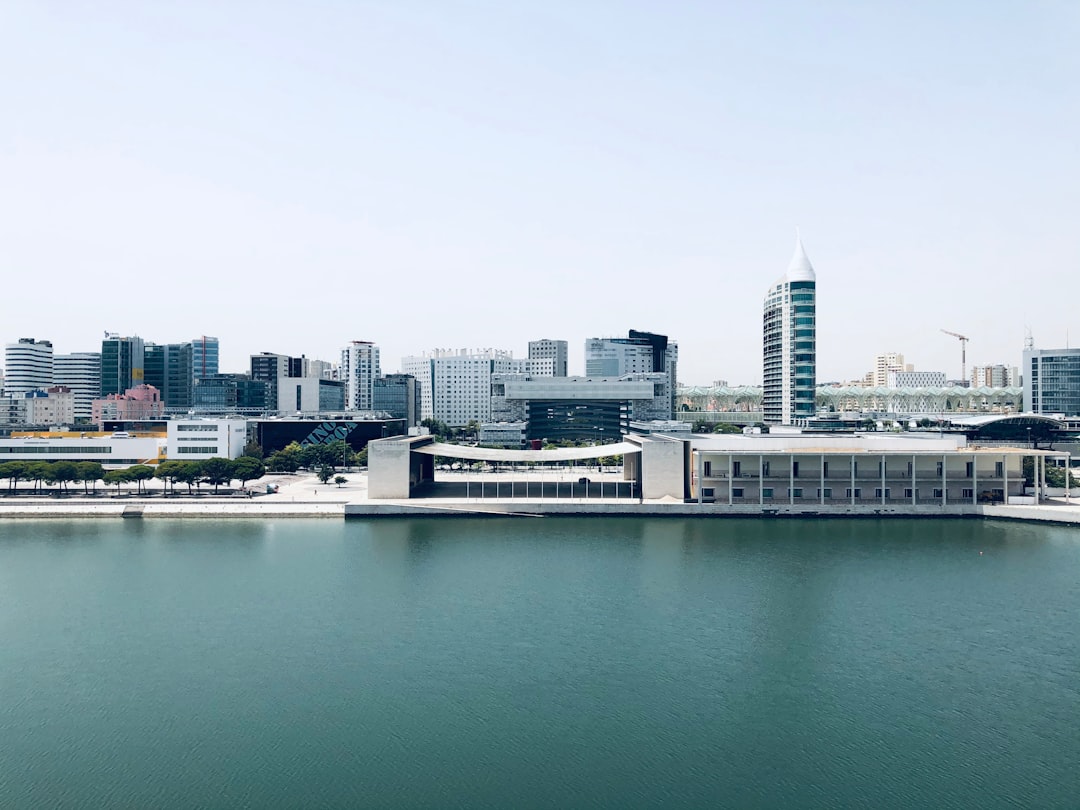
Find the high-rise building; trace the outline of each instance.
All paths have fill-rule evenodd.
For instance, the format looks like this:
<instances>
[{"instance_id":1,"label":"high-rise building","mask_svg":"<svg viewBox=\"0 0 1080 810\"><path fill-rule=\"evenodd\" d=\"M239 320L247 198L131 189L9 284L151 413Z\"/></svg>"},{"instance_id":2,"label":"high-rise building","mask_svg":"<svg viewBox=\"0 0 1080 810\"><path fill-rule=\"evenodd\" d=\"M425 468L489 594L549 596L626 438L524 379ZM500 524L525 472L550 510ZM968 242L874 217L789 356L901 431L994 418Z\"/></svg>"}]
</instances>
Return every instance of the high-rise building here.
<instances>
[{"instance_id":1,"label":"high-rise building","mask_svg":"<svg viewBox=\"0 0 1080 810\"><path fill-rule=\"evenodd\" d=\"M54 367L53 344L48 340L39 341L32 338L21 338L15 343L7 344L5 348L5 373L4 390L7 395L19 395L47 388L53 384Z\"/></svg>"},{"instance_id":2,"label":"high-rise building","mask_svg":"<svg viewBox=\"0 0 1080 810\"><path fill-rule=\"evenodd\" d=\"M102 344L101 359L101 394L104 398L110 394L123 394L128 390L144 383L145 368L144 363L145 344L141 337L121 337L107 332Z\"/></svg>"},{"instance_id":3,"label":"high-rise building","mask_svg":"<svg viewBox=\"0 0 1080 810\"><path fill-rule=\"evenodd\" d=\"M175 413L189 411L193 404L193 390L196 377L193 370L193 343L171 344L146 343L144 347L144 380L146 384L153 386L159 391L166 410Z\"/></svg>"},{"instance_id":4,"label":"high-rise building","mask_svg":"<svg viewBox=\"0 0 1080 810\"><path fill-rule=\"evenodd\" d=\"M890 352L875 356L875 364L871 376L870 384L875 387L888 387L889 372L909 372L914 371L913 364L905 364L903 353Z\"/></svg>"},{"instance_id":5,"label":"high-rise building","mask_svg":"<svg viewBox=\"0 0 1080 810\"><path fill-rule=\"evenodd\" d=\"M533 360L549 359L554 361L554 377L566 377L568 373L568 342L564 340L540 339L535 341L530 341L528 345L528 359Z\"/></svg>"},{"instance_id":6,"label":"high-rise building","mask_svg":"<svg viewBox=\"0 0 1080 810\"><path fill-rule=\"evenodd\" d=\"M1025 410L1039 414L1061 414L1068 417L1080 416L1080 349L1059 349L1043 350L1028 348L1023 351L1023 401Z\"/></svg>"},{"instance_id":7,"label":"high-rise building","mask_svg":"<svg viewBox=\"0 0 1080 810\"><path fill-rule=\"evenodd\" d=\"M674 398L678 383L677 376L678 345L664 335L630 329L627 338L589 338L585 344L585 377L619 377L630 374L664 373L668 376L663 395L671 404L668 414L661 418L670 419L674 408Z\"/></svg>"},{"instance_id":8,"label":"high-rise building","mask_svg":"<svg viewBox=\"0 0 1080 810\"><path fill-rule=\"evenodd\" d=\"M192 354L192 381L217 375L219 371L219 340L215 337L201 336L194 339L190 342Z\"/></svg>"},{"instance_id":9,"label":"high-rise building","mask_svg":"<svg viewBox=\"0 0 1080 810\"><path fill-rule=\"evenodd\" d=\"M763 333L763 401L764 421L768 424L801 424L815 415L816 369L816 275L801 242L797 237L796 249L786 273L769 289L764 302Z\"/></svg>"},{"instance_id":10,"label":"high-rise building","mask_svg":"<svg viewBox=\"0 0 1080 810\"><path fill-rule=\"evenodd\" d=\"M89 420L92 415L92 401L100 396L101 384L101 354L96 352L82 352L65 355L56 355L54 359L54 384L68 388L72 391L74 400L74 419L79 420Z\"/></svg>"},{"instance_id":11,"label":"high-rise building","mask_svg":"<svg viewBox=\"0 0 1080 810\"><path fill-rule=\"evenodd\" d=\"M355 340L342 349L340 370L341 378L345 385L345 409L352 411L373 411L373 388L374 380L381 376L380 357L379 347L372 342Z\"/></svg>"},{"instance_id":12,"label":"high-rise building","mask_svg":"<svg viewBox=\"0 0 1080 810\"><path fill-rule=\"evenodd\" d=\"M979 366L974 367L971 372L970 382L973 387L1021 387L1020 373L1017 367L1008 367L1002 364L997 365Z\"/></svg>"},{"instance_id":13,"label":"high-rise building","mask_svg":"<svg viewBox=\"0 0 1080 810\"><path fill-rule=\"evenodd\" d=\"M395 418L404 419L406 428L418 426L420 419L420 389L414 376L407 374L388 374L373 381L373 411L386 413Z\"/></svg>"}]
</instances>

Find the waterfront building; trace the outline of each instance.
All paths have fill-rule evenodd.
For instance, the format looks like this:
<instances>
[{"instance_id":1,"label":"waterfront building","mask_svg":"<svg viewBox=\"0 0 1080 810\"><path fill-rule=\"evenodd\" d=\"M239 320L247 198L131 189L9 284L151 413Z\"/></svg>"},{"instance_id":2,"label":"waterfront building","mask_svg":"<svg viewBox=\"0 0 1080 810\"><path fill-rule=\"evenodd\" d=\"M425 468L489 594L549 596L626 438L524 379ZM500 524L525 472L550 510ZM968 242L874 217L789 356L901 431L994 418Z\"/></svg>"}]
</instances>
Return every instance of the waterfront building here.
<instances>
[{"instance_id":1,"label":"waterfront building","mask_svg":"<svg viewBox=\"0 0 1080 810\"><path fill-rule=\"evenodd\" d=\"M73 393L74 420L79 421L90 421L92 417L92 401L100 396L101 384L101 355L97 352L80 352L54 356L54 368L53 381L55 385L69 388Z\"/></svg>"},{"instance_id":2,"label":"waterfront building","mask_svg":"<svg viewBox=\"0 0 1080 810\"><path fill-rule=\"evenodd\" d=\"M106 421L128 421L157 419L164 415L164 404L156 387L144 384L131 387L121 394L110 394L92 402L92 422L100 427Z\"/></svg>"},{"instance_id":3,"label":"waterfront building","mask_svg":"<svg viewBox=\"0 0 1080 810\"><path fill-rule=\"evenodd\" d=\"M816 367L816 274L805 252L801 240L797 238L795 252L786 272L769 290L764 301L763 332L763 403L764 421L768 424L798 424L815 415Z\"/></svg>"},{"instance_id":4,"label":"waterfront building","mask_svg":"<svg viewBox=\"0 0 1080 810\"><path fill-rule=\"evenodd\" d=\"M630 329L627 338L589 338L585 344L585 377L619 377L630 374L664 373L667 377L664 394L669 402L667 415L658 418L670 418L674 407L675 392L678 385L677 374L678 344L664 335Z\"/></svg>"},{"instance_id":5,"label":"waterfront building","mask_svg":"<svg viewBox=\"0 0 1080 810\"><path fill-rule=\"evenodd\" d=\"M5 349L5 367L4 390L7 395L20 395L49 387L53 384L54 370L53 344L47 340L38 341L33 338L20 338L17 342L6 344Z\"/></svg>"},{"instance_id":6,"label":"waterfront building","mask_svg":"<svg viewBox=\"0 0 1080 810\"><path fill-rule=\"evenodd\" d=\"M136 386L144 383L145 373L145 343L141 337L121 337L116 334L106 333L101 349L101 396L120 394Z\"/></svg>"},{"instance_id":7,"label":"waterfront building","mask_svg":"<svg viewBox=\"0 0 1080 810\"><path fill-rule=\"evenodd\" d=\"M242 419L199 419L189 418L170 420L167 424L166 455L169 460L194 461L217 457L222 458L234 459L242 455L247 441L247 421Z\"/></svg>"},{"instance_id":8,"label":"waterfront building","mask_svg":"<svg viewBox=\"0 0 1080 810\"><path fill-rule=\"evenodd\" d=\"M415 377L408 374L388 374L373 381L373 411L380 413L385 413L394 418L404 419L406 426L410 428L420 424L420 388Z\"/></svg>"},{"instance_id":9,"label":"waterfront building","mask_svg":"<svg viewBox=\"0 0 1080 810\"><path fill-rule=\"evenodd\" d=\"M341 352L340 376L345 386L345 409L352 411L370 411L374 409L373 398L374 381L381 376L380 355L379 347L372 342L355 340L349 343Z\"/></svg>"},{"instance_id":10,"label":"waterfront building","mask_svg":"<svg viewBox=\"0 0 1080 810\"><path fill-rule=\"evenodd\" d=\"M1023 351L1023 387L1026 409L1036 414L1061 414L1065 416L1080 416L1080 349L1053 349L1041 350L1031 347Z\"/></svg>"},{"instance_id":11,"label":"waterfront building","mask_svg":"<svg viewBox=\"0 0 1080 810\"><path fill-rule=\"evenodd\" d=\"M554 363L553 376L565 378L568 374L568 342L564 340L541 339L528 342L528 359L533 360L551 359Z\"/></svg>"},{"instance_id":12,"label":"waterfront building","mask_svg":"<svg viewBox=\"0 0 1080 810\"><path fill-rule=\"evenodd\" d=\"M29 436L0 439L0 461L70 461L74 462L93 461L101 463L105 469L117 469L139 464L155 464L164 456L166 441L164 437L127 435L93 436L75 434L63 435L46 434L39 436Z\"/></svg>"}]
</instances>

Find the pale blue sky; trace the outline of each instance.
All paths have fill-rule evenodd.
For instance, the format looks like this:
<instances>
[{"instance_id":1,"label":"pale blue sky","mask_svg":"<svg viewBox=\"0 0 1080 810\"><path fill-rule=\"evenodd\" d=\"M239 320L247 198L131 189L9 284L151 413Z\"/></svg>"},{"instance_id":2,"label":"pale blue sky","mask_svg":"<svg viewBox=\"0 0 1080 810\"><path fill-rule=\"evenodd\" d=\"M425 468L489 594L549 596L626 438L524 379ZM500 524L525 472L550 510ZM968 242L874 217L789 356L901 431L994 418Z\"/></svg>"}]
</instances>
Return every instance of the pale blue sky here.
<instances>
[{"instance_id":1,"label":"pale blue sky","mask_svg":"<svg viewBox=\"0 0 1080 810\"><path fill-rule=\"evenodd\" d=\"M26 336L52 339L58 352L94 350L104 329L169 343L211 333L222 340L223 370L245 370L250 352L272 351L334 360L349 339L377 341L386 371L397 370L401 356L437 347L500 347L524 356L528 339L569 339L572 371L581 371L584 339L640 329L667 333L679 341L683 382L761 382L761 298L790 260L797 225L818 276L819 381L858 377L878 352L902 351L917 368L959 374L959 346L940 327L970 335L968 363L1019 363L1026 324L1044 349L1080 342L1077 301L1080 290L1080 4L1073 2L450 2L8 2L0 3L0 251L4 296L0 343Z\"/></svg>"}]
</instances>

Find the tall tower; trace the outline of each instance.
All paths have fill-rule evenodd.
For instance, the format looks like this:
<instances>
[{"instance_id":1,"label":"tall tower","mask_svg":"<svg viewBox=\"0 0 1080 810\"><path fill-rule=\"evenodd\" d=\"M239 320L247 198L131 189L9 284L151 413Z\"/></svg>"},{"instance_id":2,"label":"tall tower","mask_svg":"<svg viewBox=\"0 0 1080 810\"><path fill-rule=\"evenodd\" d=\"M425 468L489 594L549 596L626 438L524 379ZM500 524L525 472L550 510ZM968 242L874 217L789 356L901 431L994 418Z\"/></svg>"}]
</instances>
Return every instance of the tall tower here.
<instances>
[{"instance_id":1,"label":"tall tower","mask_svg":"<svg viewBox=\"0 0 1080 810\"><path fill-rule=\"evenodd\" d=\"M341 371L345 385L345 409L351 411L373 411L373 396L374 380L381 376L380 355L379 347L372 342L353 340L343 349L341 355Z\"/></svg>"},{"instance_id":2,"label":"tall tower","mask_svg":"<svg viewBox=\"0 0 1080 810\"><path fill-rule=\"evenodd\" d=\"M800 424L815 414L816 373L816 275L798 236L796 249L786 273L769 289L764 302L763 333L763 399L764 421L768 424Z\"/></svg>"},{"instance_id":3,"label":"tall tower","mask_svg":"<svg viewBox=\"0 0 1080 810\"><path fill-rule=\"evenodd\" d=\"M143 339L139 337L122 337L116 334L106 333L102 345L101 356L102 360L101 373L101 396L105 397L111 394L123 394L130 388L144 383L144 361L145 347Z\"/></svg>"}]
</instances>

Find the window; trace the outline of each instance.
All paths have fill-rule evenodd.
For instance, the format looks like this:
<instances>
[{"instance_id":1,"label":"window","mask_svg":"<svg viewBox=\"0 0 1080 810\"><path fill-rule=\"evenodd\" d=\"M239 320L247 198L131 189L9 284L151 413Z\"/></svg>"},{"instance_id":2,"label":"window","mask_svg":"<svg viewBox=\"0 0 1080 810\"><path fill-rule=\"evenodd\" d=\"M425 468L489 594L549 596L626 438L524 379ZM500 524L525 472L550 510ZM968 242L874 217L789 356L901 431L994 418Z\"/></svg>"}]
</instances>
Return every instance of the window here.
<instances>
[{"instance_id":1,"label":"window","mask_svg":"<svg viewBox=\"0 0 1080 810\"><path fill-rule=\"evenodd\" d=\"M732 475L735 477L739 477L741 474L741 461L732 461Z\"/></svg>"},{"instance_id":2,"label":"window","mask_svg":"<svg viewBox=\"0 0 1080 810\"><path fill-rule=\"evenodd\" d=\"M875 488L875 497L880 498L883 496L883 490L880 488ZM890 492L890 488L884 488L884 498L888 500L891 496Z\"/></svg>"},{"instance_id":3,"label":"window","mask_svg":"<svg viewBox=\"0 0 1080 810\"><path fill-rule=\"evenodd\" d=\"M965 476L969 478L974 476L974 462L968 461L965 465Z\"/></svg>"},{"instance_id":4,"label":"window","mask_svg":"<svg viewBox=\"0 0 1080 810\"><path fill-rule=\"evenodd\" d=\"M934 488L933 493L934 498L939 498L943 497L943 490L940 488Z\"/></svg>"},{"instance_id":5,"label":"window","mask_svg":"<svg viewBox=\"0 0 1080 810\"><path fill-rule=\"evenodd\" d=\"M762 494L763 498L768 499L772 499L773 497L774 489L770 487L764 487L762 490Z\"/></svg>"},{"instance_id":6,"label":"window","mask_svg":"<svg viewBox=\"0 0 1080 810\"><path fill-rule=\"evenodd\" d=\"M826 488L822 489L820 487L817 491L818 498L832 499L832 488Z\"/></svg>"},{"instance_id":7,"label":"window","mask_svg":"<svg viewBox=\"0 0 1080 810\"><path fill-rule=\"evenodd\" d=\"M711 461L703 461L703 477L712 477L712 468Z\"/></svg>"},{"instance_id":8,"label":"window","mask_svg":"<svg viewBox=\"0 0 1080 810\"><path fill-rule=\"evenodd\" d=\"M770 462L766 461L762 461L762 465L761 476L765 477L769 476L770 472Z\"/></svg>"},{"instance_id":9,"label":"window","mask_svg":"<svg viewBox=\"0 0 1080 810\"><path fill-rule=\"evenodd\" d=\"M793 477L799 477L799 461L792 461L792 473Z\"/></svg>"},{"instance_id":10,"label":"window","mask_svg":"<svg viewBox=\"0 0 1080 810\"><path fill-rule=\"evenodd\" d=\"M704 498L710 498L714 497L715 493L715 488L702 488L702 494Z\"/></svg>"},{"instance_id":11,"label":"window","mask_svg":"<svg viewBox=\"0 0 1080 810\"><path fill-rule=\"evenodd\" d=\"M962 488L962 497L966 499L970 499L974 497L974 490L971 488Z\"/></svg>"},{"instance_id":12,"label":"window","mask_svg":"<svg viewBox=\"0 0 1080 810\"><path fill-rule=\"evenodd\" d=\"M944 469L942 460L941 461L936 462L936 475L939 476L943 475L943 469Z\"/></svg>"},{"instance_id":13,"label":"window","mask_svg":"<svg viewBox=\"0 0 1080 810\"><path fill-rule=\"evenodd\" d=\"M1004 473L1004 462L995 462L995 473L994 473L996 477L1003 477Z\"/></svg>"},{"instance_id":14,"label":"window","mask_svg":"<svg viewBox=\"0 0 1080 810\"><path fill-rule=\"evenodd\" d=\"M736 498L742 498L744 495L744 489L741 487L737 487L732 489L732 496Z\"/></svg>"},{"instance_id":15,"label":"window","mask_svg":"<svg viewBox=\"0 0 1080 810\"><path fill-rule=\"evenodd\" d=\"M914 493L912 488L904 488L904 498L908 499L912 498Z\"/></svg>"},{"instance_id":16,"label":"window","mask_svg":"<svg viewBox=\"0 0 1080 810\"><path fill-rule=\"evenodd\" d=\"M846 488L846 497L850 498L853 497L857 499L861 497L861 488L856 488L853 490L850 488Z\"/></svg>"},{"instance_id":17,"label":"window","mask_svg":"<svg viewBox=\"0 0 1080 810\"><path fill-rule=\"evenodd\" d=\"M803 498L803 492L802 488L791 488L791 498Z\"/></svg>"}]
</instances>

